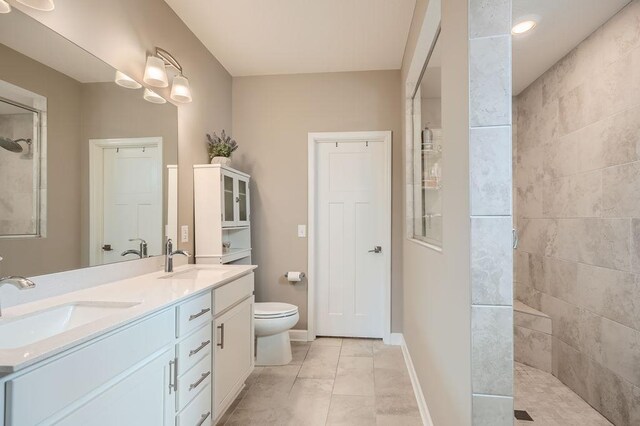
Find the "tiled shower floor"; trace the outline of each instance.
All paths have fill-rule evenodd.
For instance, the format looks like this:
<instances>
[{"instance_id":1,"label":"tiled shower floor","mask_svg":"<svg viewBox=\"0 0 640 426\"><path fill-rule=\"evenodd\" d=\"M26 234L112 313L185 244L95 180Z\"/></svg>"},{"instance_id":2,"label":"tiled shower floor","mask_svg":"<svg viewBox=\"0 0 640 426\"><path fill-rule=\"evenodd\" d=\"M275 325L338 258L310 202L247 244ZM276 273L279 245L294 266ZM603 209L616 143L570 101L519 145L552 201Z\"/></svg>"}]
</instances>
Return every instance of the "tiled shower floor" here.
<instances>
[{"instance_id":1,"label":"tiled shower floor","mask_svg":"<svg viewBox=\"0 0 640 426\"><path fill-rule=\"evenodd\" d=\"M609 426L613 425L576 394L552 375L532 367L515 362L515 410L527 410L534 421L516 421L514 425L521 426Z\"/></svg>"}]
</instances>

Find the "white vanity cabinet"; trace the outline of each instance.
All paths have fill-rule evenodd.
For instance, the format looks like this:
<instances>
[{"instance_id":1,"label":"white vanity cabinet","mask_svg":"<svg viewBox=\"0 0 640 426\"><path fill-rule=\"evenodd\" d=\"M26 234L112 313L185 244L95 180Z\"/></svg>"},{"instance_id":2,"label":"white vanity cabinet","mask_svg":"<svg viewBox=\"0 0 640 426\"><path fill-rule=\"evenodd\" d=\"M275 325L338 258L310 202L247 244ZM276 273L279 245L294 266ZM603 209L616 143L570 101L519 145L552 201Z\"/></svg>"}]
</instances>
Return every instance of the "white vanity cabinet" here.
<instances>
[{"instance_id":1,"label":"white vanity cabinet","mask_svg":"<svg viewBox=\"0 0 640 426\"><path fill-rule=\"evenodd\" d=\"M172 346L174 340L175 320L174 309L168 309L106 336L97 338L79 347L36 365L28 371L8 380L5 386L5 426L26 426L40 424L83 425L89 424L102 425L125 424L115 420L132 417L140 420L139 425L168 425L173 423L173 398L169 389L170 373L170 362L174 357Z\"/></svg>"},{"instance_id":2,"label":"white vanity cabinet","mask_svg":"<svg viewBox=\"0 0 640 426\"><path fill-rule=\"evenodd\" d=\"M238 170L217 164L206 164L204 165L194 165L194 203L196 243L195 251L196 263L207 264L217 264L232 263L251 264L250 206L250 176Z\"/></svg>"},{"instance_id":3,"label":"white vanity cabinet","mask_svg":"<svg viewBox=\"0 0 640 426\"><path fill-rule=\"evenodd\" d=\"M62 425L67 426L102 426L125 425L148 426L208 426L221 417L243 387L254 366L253 292L255 275L249 273L209 291L204 291L176 304L137 320L10 375L0 378L0 419L0 426Z\"/></svg>"},{"instance_id":4,"label":"white vanity cabinet","mask_svg":"<svg viewBox=\"0 0 640 426\"><path fill-rule=\"evenodd\" d=\"M214 360L214 369L215 373L214 384L214 403L217 420L221 417L243 388L246 380L254 367L254 337L253 310L254 301L253 292L254 286L253 273L214 290L214 330L216 342Z\"/></svg>"}]
</instances>

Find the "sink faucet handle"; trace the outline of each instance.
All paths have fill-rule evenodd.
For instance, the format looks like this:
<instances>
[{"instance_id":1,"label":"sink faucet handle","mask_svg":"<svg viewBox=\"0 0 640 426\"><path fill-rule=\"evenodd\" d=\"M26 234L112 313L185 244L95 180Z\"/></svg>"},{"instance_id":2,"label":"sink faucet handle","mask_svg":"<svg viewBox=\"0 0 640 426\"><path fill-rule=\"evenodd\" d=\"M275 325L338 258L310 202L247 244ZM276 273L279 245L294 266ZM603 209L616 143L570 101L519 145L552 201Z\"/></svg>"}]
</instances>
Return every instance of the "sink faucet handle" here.
<instances>
[{"instance_id":1,"label":"sink faucet handle","mask_svg":"<svg viewBox=\"0 0 640 426\"><path fill-rule=\"evenodd\" d=\"M140 241L140 258L144 258L148 257L148 246L146 240L145 240L141 238L133 238L128 240L131 242L136 241Z\"/></svg>"}]
</instances>

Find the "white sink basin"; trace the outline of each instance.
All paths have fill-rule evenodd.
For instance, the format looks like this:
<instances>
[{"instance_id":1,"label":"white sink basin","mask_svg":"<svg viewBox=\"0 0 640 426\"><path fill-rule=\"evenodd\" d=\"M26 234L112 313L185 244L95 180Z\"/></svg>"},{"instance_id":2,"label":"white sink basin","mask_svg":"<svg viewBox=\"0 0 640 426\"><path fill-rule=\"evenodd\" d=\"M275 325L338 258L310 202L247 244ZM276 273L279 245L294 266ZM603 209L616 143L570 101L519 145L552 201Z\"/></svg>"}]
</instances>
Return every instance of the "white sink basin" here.
<instances>
[{"instance_id":1,"label":"white sink basin","mask_svg":"<svg viewBox=\"0 0 640 426\"><path fill-rule=\"evenodd\" d=\"M173 279L192 280L197 278L201 270L197 269L189 269L184 271L168 274L170 275L165 275L160 277L160 279Z\"/></svg>"},{"instance_id":2,"label":"white sink basin","mask_svg":"<svg viewBox=\"0 0 640 426\"><path fill-rule=\"evenodd\" d=\"M59 306L25 315L4 320L0 318L0 349L10 349L22 347L59 334L119 312L139 304L138 302L76 302Z\"/></svg>"}]
</instances>

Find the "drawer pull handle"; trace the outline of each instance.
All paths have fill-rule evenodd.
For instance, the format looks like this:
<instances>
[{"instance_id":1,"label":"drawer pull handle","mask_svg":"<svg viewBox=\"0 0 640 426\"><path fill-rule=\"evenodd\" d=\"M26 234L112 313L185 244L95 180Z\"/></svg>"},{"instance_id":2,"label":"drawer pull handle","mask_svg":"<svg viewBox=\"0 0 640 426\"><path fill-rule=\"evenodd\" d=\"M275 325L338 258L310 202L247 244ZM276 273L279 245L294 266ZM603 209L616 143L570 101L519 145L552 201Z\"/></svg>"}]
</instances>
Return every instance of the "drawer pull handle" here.
<instances>
[{"instance_id":1,"label":"drawer pull handle","mask_svg":"<svg viewBox=\"0 0 640 426\"><path fill-rule=\"evenodd\" d=\"M196 425L197 426L202 426L207 418L211 415L211 413L210 411L205 414L202 415L200 420L199 421Z\"/></svg>"},{"instance_id":2,"label":"drawer pull handle","mask_svg":"<svg viewBox=\"0 0 640 426\"><path fill-rule=\"evenodd\" d=\"M191 350L189 353L189 357L190 357L196 354L207 346L211 343L211 340L207 340L207 341L201 343L201 345L195 349Z\"/></svg>"},{"instance_id":3,"label":"drawer pull handle","mask_svg":"<svg viewBox=\"0 0 640 426\"><path fill-rule=\"evenodd\" d=\"M224 323L219 326L216 327L221 330L221 342L216 344L222 349L224 349Z\"/></svg>"},{"instance_id":4,"label":"drawer pull handle","mask_svg":"<svg viewBox=\"0 0 640 426\"><path fill-rule=\"evenodd\" d=\"M211 310L210 308L203 308L199 313L190 315L189 317L189 321L191 321L205 314Z\"/></svg>"},{"instance_id":5,"label":"drawer pull handle","mask_svg":"<svg viewBox=\"0 0 640 426\"><path fill-rule=\"evenodd\" d=\"M198 387L211 373L210 371L207 372L202 374L200 378L194 383L189 386L189 391L190 391Z\"/></svg>"}]
</instances>

